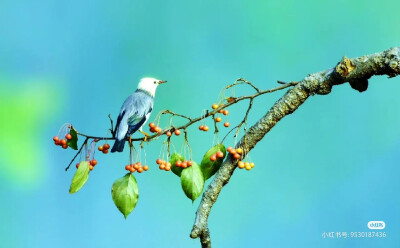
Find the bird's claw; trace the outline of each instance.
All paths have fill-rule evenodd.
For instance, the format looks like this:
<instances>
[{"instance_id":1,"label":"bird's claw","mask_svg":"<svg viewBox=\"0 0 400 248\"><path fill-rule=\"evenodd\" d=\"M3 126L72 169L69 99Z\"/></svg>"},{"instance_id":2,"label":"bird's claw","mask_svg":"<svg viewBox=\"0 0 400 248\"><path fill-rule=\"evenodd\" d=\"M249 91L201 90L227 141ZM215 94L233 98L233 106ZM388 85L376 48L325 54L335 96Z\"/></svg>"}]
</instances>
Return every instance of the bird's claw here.
<instances>
[{"instance_id":1,"label":"bird's claw","mask_svg":"<svg viewBox=\"0 0 400 248\"><path fill-rule=\"evenodd\" d=\"M143 131L139 131L143 134L144 134L145 138L144 136L144 142L148 141L147 140L150 136L150 135Z\"/></svg>"}]
</instances>

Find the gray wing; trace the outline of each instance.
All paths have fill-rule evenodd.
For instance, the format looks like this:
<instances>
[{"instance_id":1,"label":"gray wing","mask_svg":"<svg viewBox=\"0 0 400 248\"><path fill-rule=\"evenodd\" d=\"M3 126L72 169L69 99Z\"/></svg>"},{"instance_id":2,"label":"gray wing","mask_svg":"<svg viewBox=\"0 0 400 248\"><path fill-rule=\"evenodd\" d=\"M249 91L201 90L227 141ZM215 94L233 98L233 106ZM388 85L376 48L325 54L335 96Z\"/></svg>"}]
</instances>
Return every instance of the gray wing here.
<instances>
[{"instance_id":1,"label":"gray wing","mask_svg":"<svg viewBox=\"0 0 400 248\"><path fill-rule=\"evenodd\" d=\"M146 121L149 117L153 108L154 98L142 91L137 91L127 98L121 108L121 110L117 120L116 129L116 137L121 140L131 135L139 129Z\"/></svg>"}]
</instances>

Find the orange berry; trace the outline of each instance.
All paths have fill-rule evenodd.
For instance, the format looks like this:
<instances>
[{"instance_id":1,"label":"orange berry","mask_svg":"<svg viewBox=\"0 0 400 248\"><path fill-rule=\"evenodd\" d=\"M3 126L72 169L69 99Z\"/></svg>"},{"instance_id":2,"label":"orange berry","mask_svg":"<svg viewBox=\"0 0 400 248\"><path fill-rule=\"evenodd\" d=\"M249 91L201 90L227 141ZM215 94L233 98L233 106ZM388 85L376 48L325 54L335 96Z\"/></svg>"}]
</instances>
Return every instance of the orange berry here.
<instances>
[{"instance_id":1,"label":"orange berry","mask_svg":"<svg viewBox=\"0 0 400 248\"><path fill-rule=\"evenodd\" d=\"M149 168L147 165L144 165L143 168L143 170L147 171Z\"/></svg>"},{"instance_id":2,"label":"orange berry","mask_svg":"<svg viewBox=\"0 0 400 248\"><path fill-rule=\"evenodd\" d=\"M243 153L243 149L239 147L239 148L236 149L236 152L240 154L241 154Z\"/></svg>"},{"instance_id":3,"label":"orange berry","mask_svg":"<svg viewBox=\"0 0 400 248\"><path fill-rule=\"evenodd\" d=\"M151 122L150 124L149 122L149 127L151 128L155 128L156 127L155 123Z\"/></svg>"},{"instance_id":4,"label":"orange berry","mask_svg":"<svg viewBox=\"0 0 400 248\"><path fill-rule=\"evenodd\" d=\"M214 155L210 156L210 161L216 161L217 157L216 154L212 154Z\"/></svg>"},{"instance_id":5,"label":"orange berry","mask_svg":"<svg viewBox=\"0 0 400 248\"><path fill-rule=\"evenodd\" d=\"M218 108L218 104L213 104L212 107L212 109L217 109Z\"/></svg>"},{"instance_id":6,"label":"orange berry","mask_svg":"<svg viewBox=\"0 0 400 248\"><path fill-rule=\"evenodd\" d=\"M64 139L62 139L61 141L60 139L60 143L62 146L67 144L67 141Z\"/></svg>"},{"instance_id":7,"label":"orange berry","mask_svg":"<svg viewBox=\"0 0 400 248\"><path fill-rule=\"evenodd\" d=\"M97 163L97 160L93 159L91 162L91 163L93 166L97 165L98 161Z\"/></svg>"},{"instance_id":8,"label":"orange berry","mask_svg":"<svg viewBox=\"0 0 400 248\"><path fill-rule=\"evenodd\" d=\"M228 110L224 110L223 113L225 116L228 115L229 115L229 111Z\"/></svg>"},{"instance_id":9,"label":"orange berry","mask_svg":"<svg viewBox=\"0 0 400 248\"><path fill-rule=\"evenodd\" d=\"M178 129L177 129L174 131L175 135L179 136L181 133L182 132Z\"/></svg>"},{"instance_id":10,"label":"orange berry","mask_svg":"<svg viewBox=\"0 0 400 248\"><path fill-rule=\"evenodd\" d=\"M129 171L131 167L130 165L126 165L125 167L126 168L124 169Z\"/></svg>"},{"instance_id":11,"label":"orange berry","mask_svg":"<svg viewBox=\"0 0 400 248\"><path fill-rule=\"evenodd\" d=\"M233 148L232 147L228 147L227 150L230 154L231 152L231 151Z\"/></svg>"},{"instance_id":12,"label":"orange berry","mask_svg":"<svg viewBox=\"0 0 400 248\"><path fill-rule=\"evenodd\" d=\"M204 128L203 124L202 126L201 124L199 127L199 130L203 130Z\"/></svg>"},{"instance_id":13,"label":"orange berry","mask_svg":"<svg viewBox=\"0 0 400 248\"><path fill-rule=\"evenodd\" d=\"M162 162L162 160L161 159L157 159L156 162L156 163L160 165Z\"/></svg>"},{"instance_id":14,"label":"orange berry","mask_svg":"<svg viewBox=\"0 0 400 248\"><path fill-rule=\"evenodd\" d=\"M245 167L245 163L243 161L239 161L238 163L238 167L241 169L243 169Z\"/></svg>"},{"instance_id":15,"label":"orange berry","mask_svg":"<svg viewBox=\"0 0 400 248\"><path fill-rule=\"evenodd\" d=\"M225 127L229 127L230 125L230 123L229 122L225 122L224 125Z\"/></svg>"},{"instance_id":16,"label":"orange berry","mask_svg":"<svg viewBox=\"0 0 400 248\"><path fill-rule=\"evenodd\" d=\"M173 136L171 135L173 134L169 131L165 134L169 137Z\"/></svg>"},{"instance_id":17,"label":"orange berry","mask_svg":"<svg viewBox=\"0 0 400 248\"><path fill-rule=\"evenodd\" d=\"M137 163L136 162L133 166L133 168L138 170L140 167L141 166Z\"/></svg>"},{"instance_id":18,"label":"orange berry","mask_svg":"<svg viewBox=\"0 0 400 248\"><path fill-rule=\"evenodd\" d=\"M241 158L241 155L237 153L233 154L234 159L235 159L237 160Z\"/></svg>"},{"instance_id":19,"label":"orange berry","mask_svg":"<svg viewBox=\"0 0 400 248\"><path fill-rule=\"evenodd\" d=\"M94 166L93 165L89 165L89 169L92 170L94 169Z\"/></svg>"},{"instance_id":20,"label":"orange berry","mask_svg":"<svg viewBox=\"0 0 400 248\"><path fill-rule=\"evenodd\" d=\"M209 129L209 128L206 124L203 128L203 131L208 131Z\"/></svg>"},{"instance_id":21,"label":"orange berry","mask_svg":"<svg viewBox=\"0 0 400 248\"><path fill-rule=\"evenodd\" d=\"M222 114L224 110L222 109L221 109L217 112L220 113Z\"/></svg>"},{"instance_id":22,"label":"orange berry","mask_svg":"<svg viewBox=\"0 0 400 248\"><path fill-rule=\"evenodd\" d=\"M160 133L162 132L162 129L160 127L156 127L155 130L155 132Z\"/></svg>"},{"instance_id":23,"label":"orange berry","mask_svg":"<svg viewBox=\"0 0 400 248\"><path fill-rule=\"evenodd\" d=\"M60 141L58 140L59 141L55 141L54 144L56 145L60 145Z\"/></svg>"},{"instance_id":24,"label":"orange berry","mask_svg":"<svg viewBox=\"0 0 400 248\"><path fill-rule=\"evenodd\" d=\"M106 154L110 151L107 149L103 149L102 153L103 151L103 154Z\"/></svg>"},{"instance_id":25,"label":"orange berry","mask_svg":"<svg viewBox=\"0 0 400 248\"><path fill-rule=\"evenodd\" d=\"M104 144L103 148L104 146L104 149L108 150L110 147L111 146L107 143L105 144Z\"/></svg>"},{"instance_id":26,"label":"orange berry","mask_svg":"<svg viewBox=\"0 0 400 248\"><path fill-rule=\"evenodd\" d=\"M164 165L166 164L160 164L159 168L162 170L164 170L166 166Z\"/></svg>"},{"instance_id":27,"label":"orange berry","mask_svg":"<svg viewBox=\"0 0 400 248\"><path fill-rule=\"evenodd\" d=\"M175 166L180 167L182 166L182 163L179 159L177 162L176 160Z\"/></svg>"},{"instance_id":28,"label":"orange berry","mask_svg":"<svg viewBox=\"0 0 400 248\"><path fill-rule=\"evenodd\" d=\"M141 167L140 167L136 170L140 173L144 172L143 171L143 168Z\"/></svg>"},{"instance_id":29,"label":"orange berry","mask_svg":"<svg viewBox=\"0 0 400 248\"><path fill-rule=\"evenodd\" d=\"M99 146L98 149L99 151L103 151L103 146Z\"/></svg>"},{"instance_id":30,"label":"orange berry","mask_svg":"<svg viewBox=\"0 0 400 248\"><path fill-rule=\"evenodd\" d=\"M137 170L131 166L129 166L129 170L132 174L133 173Z\"/></svg>"},{"instance_id":31,"label":"orange berry","mask_svg":"<svg viewBox=\"0 0 400 248\"><path fill-rule=\"evenodd\" d=\"M254 168L255 164L254 163L250 163L251 168Z\"/></svg>"},{"instance_id":32,"label":"orange berry","mask_svg":"<svg viewBox=\"0 0 400 248\"><path fill-rule=\"evenodd\" d=\"M246 170L251 170L252 167L251 167L249 162L245 162L245 166Z\"/></svg>"},{"instance_id":33,"label":"orange berry","mask_svg":"<svg viewBox=\"0 0 400 248\"><path fill-rule=\"evenodd\" d=\"M54 142L58 142L59 141L59 137L58 136L54 136L53 139Z\"/></svg>"},{"instance_id":34,"label":"orange berry","mask_svg":"<svg viewBox=\"0 0 400 248\"><path fill-rule=\"evenodd\" d=\"M186 161L182 162L181 168L182 167L183 168L187 168L188 164L187 165L187 161Z\"/></svg>"},{"instance_id":35,"label":"orange berry","mask_svg":"<svg viewBox=\"0 0 400 248\"><path fill-rule=\"evenodd\" d=\"M79 168L80 164L81 163L77 163L76 166L77 170Z\"/></svg>"},{"instance_id":36,"label":"orange berry","mask_svg":"<svg viewBox=\"0 0 400 248\"><path fill-rule=\"evenodd\" d=\"M166 172L167 171L170 171L171 167L171 166L167 164L165 167Z\"/></svg>"},{"instance_id":37,"label":"orange berry","mask_svg":"<svg viewBox=\"0 0 400 248\"><path fill-rule=\"evenodd\" d=\"M218 117L216 118L215 119L216 122L221 122L222 120L222 118L220 117Z\"/></svg>"},{"instance_id":38,"label":"orange berry","mask_svg":"<svg viewBox=\"0 0 400 248\"><path fill-rule=\"evenodd\" d=\"M68 147L68 145L64 144L66 145L62 145L63 150L64 149L67 149Z\"/></svg>"},{"instance_id":39,"label":"orange berry","mask_svg":"<svg viewBox=\"0 0 400 248\"><path fill-rule=\"evenodd\" d=\"M193 165L193 161L189 160L191 161L187 161L187 166L189 167Z\"/></svg>"},{"instance_id":40,"label":"orange berry","mask_svg":"<svg viewBox=\"0 0 400 248\"><path fill-rule=\"evenodd\" d=\"M72 139L72 135L68 133L68 134L65 135L65 137L67 140L71 140Z\"/></svg>"},{"instance_id":41,"label":"orange berry","mask_svg":"<svg viewBox=\"0 0 400 248\"><path fill-rule=\"evenodd\" d=\"M219 151L216 153L216 156L219 158L223 158L224 156L223 152Z\"/></svg>"},{"instance_id":42,"label":"orange berry","mask_svg":"<svg viewBox=\"0 0 400 248\"><path fill-rule=\"evenodd\" d=\"M155 128L151 127L153 128L150 128L150 132L155 133L156 132Z\"/></svg>"}]
</instances>

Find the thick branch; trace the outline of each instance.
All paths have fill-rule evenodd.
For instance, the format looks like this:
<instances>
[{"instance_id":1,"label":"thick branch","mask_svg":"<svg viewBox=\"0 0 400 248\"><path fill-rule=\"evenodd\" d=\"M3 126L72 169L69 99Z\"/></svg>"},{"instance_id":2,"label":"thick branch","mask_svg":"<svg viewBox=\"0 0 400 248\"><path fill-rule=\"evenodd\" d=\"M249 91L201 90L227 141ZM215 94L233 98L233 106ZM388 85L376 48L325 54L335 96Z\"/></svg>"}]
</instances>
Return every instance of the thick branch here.
<instances>
[{"instance_id":1,"label":"thick branch","mask_svg":"<svg viewBox=\"0 0 400 248\"><path fill-rule=\"evenodd\" d=\"M242 147L246 155L283 117L292 113L312 95L318 94L325 95L330 93L332 86L349 82L353 88L361 92L367 89L369 78L374 75L387 75L390 77L394 77L400 74L400 47L395 47L383 52L351 59L344 57L334 68L324 71L308 75L300 82L286 92L259 121L248 130L237 145L237 147ZM208 217L212 207L224 185L228 183L237 165L230 155L224 162L211 183L204 193L200 202L191 234L191 238L200 238L203 247L211 247L211 241L207 224Z\"/></svg>"}]
</instances>

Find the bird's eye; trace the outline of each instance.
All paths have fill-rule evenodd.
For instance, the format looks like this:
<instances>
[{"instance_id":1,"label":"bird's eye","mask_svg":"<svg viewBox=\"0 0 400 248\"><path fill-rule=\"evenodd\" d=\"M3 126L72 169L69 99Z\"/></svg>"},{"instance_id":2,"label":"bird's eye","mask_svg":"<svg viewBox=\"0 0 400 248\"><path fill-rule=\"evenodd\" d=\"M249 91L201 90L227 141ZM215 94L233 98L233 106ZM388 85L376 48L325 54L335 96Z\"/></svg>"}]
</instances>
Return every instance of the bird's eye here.
<instances>
[{"instance_id":1,"label":"bird's eye","mask_svg":"<svg viewBox=\"0 0 400 248\"><path fill-rule=\"evenodd\" d=\"M154 81L154 85L155 84L158 82Z\"/></svg>"}]
</instances>

